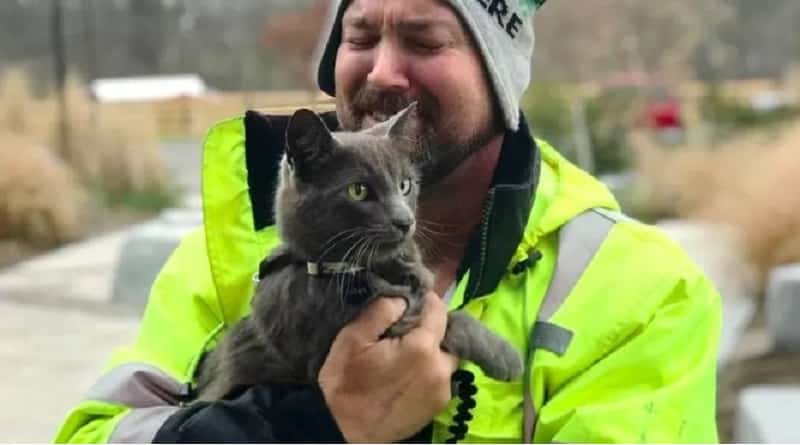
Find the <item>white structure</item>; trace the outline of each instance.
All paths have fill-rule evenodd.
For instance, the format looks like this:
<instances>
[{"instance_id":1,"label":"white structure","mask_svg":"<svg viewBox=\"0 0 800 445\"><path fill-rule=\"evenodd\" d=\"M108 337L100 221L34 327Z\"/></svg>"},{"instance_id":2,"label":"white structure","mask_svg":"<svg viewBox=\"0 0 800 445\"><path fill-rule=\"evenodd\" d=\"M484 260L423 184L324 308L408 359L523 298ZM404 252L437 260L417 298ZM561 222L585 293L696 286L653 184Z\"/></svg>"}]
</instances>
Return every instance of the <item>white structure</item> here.
<instances>
[{"instance_id":1,"label":"white structure","mask_svg":"<svg viewBox=\"0 0 800 445\"><path fill-rule=\"evenodd\" d=\"M797 426L798 413L800 413L800 386L782 385L760 385L746 388L739 395L737 419L735 424L734 441L738 443L800 443L800 430Z\"/></svg>"},{"instance_id":2,"label":"white structure","mask_svg":"<svg viewBox=\"0 0 800 445\"><path fill-rule=\"evenodd\" d=\"M782 351L800 352L800 308L800 263L781 265L770 272L766 297L766 311L767 325L774 341L775 348Z\"/></svg>"},{"instance_id":3,"label":"white structure","mask_svg":"<svg viewBox=\"0 0 800 445\"><path fill-rule=\"evenodd\" d=\"M113 103L166 100L184 97L200 97L208 94L208 89L202 78L194 74L184 74L180 75L152 76L123 78L95 79L91 84L91 90L94 98L100 103Z\"/></svg>"},{"instance_id":4,"label":"white structure","mask_svg":"<svg viewBox=\"0 0 800 445\"><path fill-rule=\"evenodd\" d=\"M141 225L132 230L128 233L120 250L113 283L111 302L144 311L151 287L160 271L183 237L202 225L203 221L201 209L168 209L163 212L158 219Z\"/></svg>"}]
</instances>

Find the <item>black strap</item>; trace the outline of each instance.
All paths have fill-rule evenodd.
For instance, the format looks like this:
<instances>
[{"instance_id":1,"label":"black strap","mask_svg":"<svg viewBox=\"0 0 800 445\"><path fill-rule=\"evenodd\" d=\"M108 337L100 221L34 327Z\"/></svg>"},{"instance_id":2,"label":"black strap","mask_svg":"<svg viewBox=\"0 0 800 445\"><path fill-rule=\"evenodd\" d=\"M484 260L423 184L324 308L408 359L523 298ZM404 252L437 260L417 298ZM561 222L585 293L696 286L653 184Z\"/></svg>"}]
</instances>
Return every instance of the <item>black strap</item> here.
<instances>
[{"instance_id":1,"label":"black strap","mask_svg":"<svg viewBox=\"0 0 800 445\"><path fill-rule=\"evenodd\" d=\"M294 264L304 265L306 263L289 252L285 251L274 255L270 255L261 262L259 266L259 272L258 276L259 280L263 279L266 276Z\"/></svg>"}]
</instances>

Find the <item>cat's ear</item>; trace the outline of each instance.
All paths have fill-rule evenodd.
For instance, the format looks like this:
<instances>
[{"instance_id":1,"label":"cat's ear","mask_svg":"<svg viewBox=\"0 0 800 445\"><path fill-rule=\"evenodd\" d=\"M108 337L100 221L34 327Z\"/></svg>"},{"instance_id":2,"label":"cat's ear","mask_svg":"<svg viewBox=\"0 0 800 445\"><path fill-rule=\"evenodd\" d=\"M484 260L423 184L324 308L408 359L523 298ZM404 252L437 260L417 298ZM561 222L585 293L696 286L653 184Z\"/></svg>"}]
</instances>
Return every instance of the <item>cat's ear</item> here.
<instances>
[{"instance_id":1,"label":"cat's ear","mask_svg":"<svg viewBox=\"0 0 800 445\"><path fill-rule=\"evenodd\" d=\"M391 138L414 138L418 135L419 127L419 120L418 103L414 102L407 107L396 114L387 122L388 126L388 136Z\"/></svg>"},{"instance_id":2,"label":"cat's ear","mask_svg":"<svg viewBox=\"0 0 800 445\"><path fill-rule=\"evenodd\" d=\"M307 109L300 109L295 112L289 121L286 132L286 148L287 158L290 164L299 173L310 172L317 165L323 162L330 154L334 148L335 142L331 132L317 113Z\"/></svg>"}]
</instances>

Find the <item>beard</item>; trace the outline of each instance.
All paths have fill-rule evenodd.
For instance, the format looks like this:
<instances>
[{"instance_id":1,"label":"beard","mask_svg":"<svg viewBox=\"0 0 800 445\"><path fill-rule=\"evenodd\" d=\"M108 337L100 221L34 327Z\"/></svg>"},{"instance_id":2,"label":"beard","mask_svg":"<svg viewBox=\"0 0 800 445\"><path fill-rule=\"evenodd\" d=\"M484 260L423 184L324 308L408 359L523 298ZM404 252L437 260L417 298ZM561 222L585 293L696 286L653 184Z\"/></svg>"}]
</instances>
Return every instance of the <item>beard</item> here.
<instances>
[{"instance_id":1,"label":"beard","mask_svg":"<svg viewBox=\"0 0 800 445\"><path fill-rule=\"evenodd\" d=\"M444 113L435 98L427 94L423 93L415 97L409 95L390 92L368 87L364 87L356 93L349 102L341 96L337 96L337 114L341 128L348 131L364 130L387 119L417 101L416 143L412 154L415 163L420 170L422 187L434 185L448 176L467 158L488 144L502 129L502 123L499 118L499 111L494 107L481 126L465 128L458 112Z\"/></svg>"}]
</instances>

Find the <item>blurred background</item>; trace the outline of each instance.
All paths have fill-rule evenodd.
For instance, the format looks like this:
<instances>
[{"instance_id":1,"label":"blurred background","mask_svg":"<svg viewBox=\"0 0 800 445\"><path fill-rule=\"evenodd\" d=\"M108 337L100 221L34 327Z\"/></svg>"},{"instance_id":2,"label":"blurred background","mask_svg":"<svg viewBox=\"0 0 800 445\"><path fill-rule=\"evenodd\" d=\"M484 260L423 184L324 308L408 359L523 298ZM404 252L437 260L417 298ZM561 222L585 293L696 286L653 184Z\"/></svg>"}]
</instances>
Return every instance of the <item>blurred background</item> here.
<instances>
[{"instance_id":1,"label":"blurred background","mask_svg":"<svg viewBox=\"0 0 800 445\"><path fill-rule=\"evenodd\" d=\"M314 51L328 0L1 0L0 5L0 313L0 392L6 402L0 410L0 430L7 441L49 441L63 416L97 378L112 349L131 341L153 277L182 236L201 224L200 173L202 139L210 124L252 108L285 114L300 106L331 110L332 100L316 90L311 76ZM719 287L723 297L725 322L719 361L719 427L723 441L772 442L800 440L795 418L800 408L800 93L800 2L794 0L676 0L665 2L622 0L567 1L550 0L536 17L537 41L533 83L522 103L535 135L549 141L572 160L600 177L619 198L625 211L642 221L657 224L682 244Z\"/></svg>"}]
</instances>

